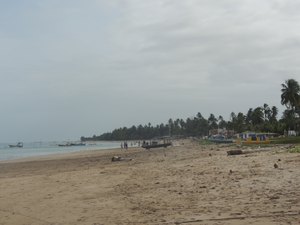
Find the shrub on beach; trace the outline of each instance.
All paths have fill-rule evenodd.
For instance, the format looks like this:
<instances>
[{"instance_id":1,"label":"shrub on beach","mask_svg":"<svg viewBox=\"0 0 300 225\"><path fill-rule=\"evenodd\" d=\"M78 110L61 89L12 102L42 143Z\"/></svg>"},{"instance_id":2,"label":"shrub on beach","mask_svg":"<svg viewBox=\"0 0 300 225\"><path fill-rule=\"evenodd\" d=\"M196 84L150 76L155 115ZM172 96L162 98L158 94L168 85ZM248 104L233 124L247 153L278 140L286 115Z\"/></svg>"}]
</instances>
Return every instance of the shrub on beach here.
<instances>
[{"instance_id":1,"label":"shrub on beach","mask_svg":"<svg viewBox=\"0 0 300 225\"><path fill-rule=\"evenodd\" d=\"M291 153L300 153L300 146L295 146L295 147L291 149L290 148L288 152Z\"/></svg>"},{"instance_id":2,"label":"shrub on beach","mask_svg":"<svg viewBox=\"0 0 300 225\"><path fill-rule=\"evenodd\" d=\"M284 137L271 139L271 143L274 144L300 144L300 136L296 136L298 137Z\"/></svg>"}]
</instances>

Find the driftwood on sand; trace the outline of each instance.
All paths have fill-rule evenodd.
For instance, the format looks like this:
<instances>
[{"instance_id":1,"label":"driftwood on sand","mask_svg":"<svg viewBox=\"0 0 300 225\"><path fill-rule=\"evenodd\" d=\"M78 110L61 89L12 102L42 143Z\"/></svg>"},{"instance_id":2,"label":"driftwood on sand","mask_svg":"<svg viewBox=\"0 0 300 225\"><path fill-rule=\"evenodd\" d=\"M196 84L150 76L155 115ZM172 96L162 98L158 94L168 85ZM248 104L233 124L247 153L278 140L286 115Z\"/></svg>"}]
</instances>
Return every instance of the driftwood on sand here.
<instances>
[{"instance_id":1,"label":"driftwood on sand","mask_svg":"<svg viewBox=\"0 0 300 225\"><path fill-rule=\"evenodd\" d=\"M111 160L112 162L123 161L130 161L133 159L131 158L124 158L120 156L113 156Z\"/></svg>"},{"instance_id":2,"label":"driftwood on sand","mask_svg":"<svg viewBox=\"0 0 300 225\"><path fill-rule=\"evenodd\" d=\"M227 150L227 155L238 155L243 154L245 153L241 150L229 150L228 152Z\"/></svg>"}]
</instances>

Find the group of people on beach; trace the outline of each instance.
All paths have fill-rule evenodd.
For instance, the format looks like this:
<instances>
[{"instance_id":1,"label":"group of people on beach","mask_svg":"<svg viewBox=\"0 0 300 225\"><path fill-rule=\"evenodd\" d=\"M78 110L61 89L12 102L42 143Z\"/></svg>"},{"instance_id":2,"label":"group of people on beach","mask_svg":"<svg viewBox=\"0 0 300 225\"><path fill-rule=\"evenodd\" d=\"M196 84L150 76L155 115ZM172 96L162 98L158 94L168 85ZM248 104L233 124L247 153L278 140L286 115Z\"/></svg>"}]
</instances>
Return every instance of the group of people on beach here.
<instances>
[{"instance_id":1,"label":"group of people on beach","mask_svg":"<svg viewBox=\"0 0 300 225\"><path fill-rule=\"evenodd\" d=\"M128 145L126 140L124 143L122 141L121 145L121 149L123 149L127 150L128 149Z\"/></svg>"},{"instance_id":2,"label":"group of people on beach","mask_svg":"<svg viewBox=\"0 0 300 225\"><path fill-rule=\"evenodd\" d=\"M140 147L141 145L141 141L132 141L134 142L130 142L130 146L133 147ZM128 145L127 141L123 141L125 142L121 142L120 146L121 144L121 149L123 149L127 150L128 149Z\"/></svg>"}]
</instances>

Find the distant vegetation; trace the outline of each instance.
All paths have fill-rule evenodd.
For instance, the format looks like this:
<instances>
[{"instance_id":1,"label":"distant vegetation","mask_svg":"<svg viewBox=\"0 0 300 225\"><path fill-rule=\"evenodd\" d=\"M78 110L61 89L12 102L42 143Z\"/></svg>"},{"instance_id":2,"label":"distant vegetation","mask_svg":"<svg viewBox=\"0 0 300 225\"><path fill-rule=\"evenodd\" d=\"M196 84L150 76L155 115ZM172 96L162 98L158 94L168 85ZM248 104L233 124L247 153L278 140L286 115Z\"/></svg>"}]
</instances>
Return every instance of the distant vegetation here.
<instances>
[{"instance_id":1,"label":"distant vegetation","mask_svg":"<svg viewBox=\"0 0 300 225\"><path fill-rule=\"evenodd\" d=\"M270 106L266 103L262 106L248 109L246 114L239 112L237 113L231 112L229 121L224 120L223 116L220 115L216 117L212 112L208 118L204 118L200 112L193 117L185 119L170 119L166 124L162 123L159 125L154 126L149 123L146 125L133 126L129 128L125 127L116 129L111 132L104 133L99 136L95 135L91 137L81 137L81 141L120 140L140 140L169 135L176 136L189 136L196 137L207 136L210 129L224 128L228 130L233 130L237 133L247 131L264 132L268 132L280 134L284 134L284 131L291 130L300 131L300 87L298 82L293 79L289 79L282 84L281 95L281 104L287 107L280 119L278 119L278 108L275 106Z\"/></svg>"},{"instance_id":2,"label":"distant vegetation","mask_svg":"<svg viewBox=\"0 0 300 225\"><path fill-rule=\"evenodd\" d=\"M274 144L300 144L300 136L296 136L298 137L289 137L277 138L271 139L271 143Z\"/></svg>"}]
</instances>

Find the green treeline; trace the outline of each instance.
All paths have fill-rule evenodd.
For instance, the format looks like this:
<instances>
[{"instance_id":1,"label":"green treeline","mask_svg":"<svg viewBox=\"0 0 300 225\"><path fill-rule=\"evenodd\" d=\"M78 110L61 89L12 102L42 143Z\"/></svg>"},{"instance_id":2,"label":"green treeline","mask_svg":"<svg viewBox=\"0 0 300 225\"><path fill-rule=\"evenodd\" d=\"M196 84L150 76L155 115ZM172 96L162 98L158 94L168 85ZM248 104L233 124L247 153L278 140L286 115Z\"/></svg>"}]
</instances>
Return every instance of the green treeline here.
<instances>
[{"instance_id":1,"label":"green treeline","mask_svg":"<svg viewBox=\"0 0 300 225\"><path fill-rule=\"evenodd\" d=\"M209 130L220 128L221 129L233 130L238 133L246 131L267 132L282 134L288 130L294 130L299 131L300 127L300 87L297 81L293 79L289 79L282 84L281 95L281 104L286 106L287 108L280 119L278 119L278 109L275 105L270 107L266 102L264 105L249 109L246 114L240 112L236 113L232 112L228 121L225 120L221 115L216 117L215 115L211 113L208 118L204 118L200 112L193 117L185 119L170 119L167 123L154 126L149 123L146 125L133 126L129 128L125 127L116 129L111 132L104 133L98 136L95 135L91 137L81 137L81 141L120 140L137 140L150 139L156 137L166 136L170 135L175 136L206 136L209 134Z\"/></svg>"}]
</instances>

